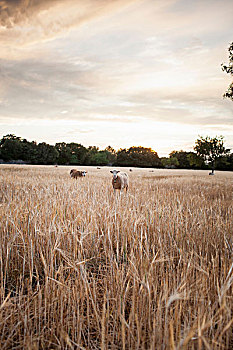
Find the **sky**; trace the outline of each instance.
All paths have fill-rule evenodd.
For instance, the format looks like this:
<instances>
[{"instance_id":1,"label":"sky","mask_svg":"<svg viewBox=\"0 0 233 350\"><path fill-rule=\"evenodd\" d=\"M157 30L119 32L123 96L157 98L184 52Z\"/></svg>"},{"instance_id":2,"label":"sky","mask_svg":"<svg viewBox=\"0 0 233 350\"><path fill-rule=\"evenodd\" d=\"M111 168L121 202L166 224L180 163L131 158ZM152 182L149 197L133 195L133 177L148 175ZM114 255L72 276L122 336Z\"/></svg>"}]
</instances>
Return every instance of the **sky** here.
<instances>
[{"instance_id":1,"label":"sky","mask_svg":"<svg viewBox=\"0 0 233 350\"><path fill-rule=\"evenodd\" d=\"M77 142L86 146L95 145L103 149L109 145L116 149L137 146L151 147L161 156L166 156L173 150L192 150L198 136L225 136L225 146L233 149L233 102L222 97L233 78L221 70L221 63L228 63L228 48L233 39L233 0L227 0L7 0L0 0L0 137L11 133L31 141L53 143L59 142Z\"/></svg>"}]
</instances>

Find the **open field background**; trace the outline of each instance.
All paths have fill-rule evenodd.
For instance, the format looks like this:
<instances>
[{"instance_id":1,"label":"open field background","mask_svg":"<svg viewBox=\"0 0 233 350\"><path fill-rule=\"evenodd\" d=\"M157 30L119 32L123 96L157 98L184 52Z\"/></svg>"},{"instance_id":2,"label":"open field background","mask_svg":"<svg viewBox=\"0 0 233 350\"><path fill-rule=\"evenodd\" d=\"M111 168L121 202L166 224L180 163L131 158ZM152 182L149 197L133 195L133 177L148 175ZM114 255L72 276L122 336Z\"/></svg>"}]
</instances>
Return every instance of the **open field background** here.
<instances>
[{"instance_id":1,"label":"open field background","mask_svg":"<svg viewBox=\"0 0 233 350\"><path fill-rule=\"evenodd\" d=\"M114 197L111 185L110 168L97 169L89 166L87 177L76 181L69 177L70 167L11 166L0 165L0 214L1 218L0 243L0 349L199 349L233 349L233 173L216 172L216 176L208 176L208 171L191 171L134 169L132 173L126 169L130 178L129 192Z\"/></svg>"}]
</instances>

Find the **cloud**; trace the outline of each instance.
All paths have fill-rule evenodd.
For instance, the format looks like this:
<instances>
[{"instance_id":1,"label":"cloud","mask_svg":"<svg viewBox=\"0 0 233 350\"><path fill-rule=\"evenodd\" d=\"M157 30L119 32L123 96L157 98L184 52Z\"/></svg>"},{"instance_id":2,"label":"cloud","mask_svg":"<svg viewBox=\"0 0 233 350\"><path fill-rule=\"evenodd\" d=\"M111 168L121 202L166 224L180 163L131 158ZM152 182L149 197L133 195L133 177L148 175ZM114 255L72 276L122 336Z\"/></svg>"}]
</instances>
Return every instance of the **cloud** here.
<instances>
[{"instance_id":1,"label":"cloud","mask_svg":"<svg viewBox=\"0 0 233 350\"><path fill-rule=\"evenodd\" d=\"M94 62L90 57L76 56L72 54L70 60L62 56L55 58L45 57L37 59L13 60L0 60L0 72L1 120L9 118L43 119L60 120L84 120L132 123L139 123L143 120L149 123L153 121L178 123L188 125L221 125L232 126L232 104L222 99L224 88L218 89L225 82L218 79L210 82L211 75L204 76L204 81L196 81L191 85L179 86L180 80L176 81L169 70L165 70L160 78L161 84L157 86L156 75L162 74L157 67L150 65L151 72L141 63L136 61L129 62L125 58L119 63L111 59L100 61L97 56ZM175 80L169 85L163 85L168 74L169 80Z\"/></svg>"},{"instance_id":2,"label":"cloud","mask_svg":"<svg viewBox=\"0 0 233 350\"><path fill-rule=\"evenodd\" d=\"M0 42L5 50L9 53L11 47L11 52L17 48L22 48L22 46L56 38L57 36L66 35L69 30L96 18L106 15L123 8L132 3L139 0L51 0L0 0Z\"/></svg>"},{"instance_id":3,"label":"cloud","mask_svg":"<svg viewBox=\"0 0 233 350\"><path fill-rule=\"evenodd\" d=\"M1 45L0 57L6 59L10 58L15 60L38 57L44 53L41 49L41 45L55 40L61 38L67 39L71 32L90 22L94 26L94 22L118 12L128 7L130 4L139 2L144 0L50 0L0 0L0 47ZM94 28L98 29L98 23Z\"/></svg>"},{"instance_id":4,"label":"cloud","mask_svg":"<svg viewBox=\"0 0 233 350\"><path fill-rule=\"evenodd\" d=\"M61 9L63 10L63 16L71 10L76 9L76 19L81 21L90 19L94 16L100 15L112 9L116 9L119 7L123 7L134 0L78 0L74 1L68 0L0 0L0 25L7 28L11 28L20 23L27 22L33 17L38 15L42 13L46 16L46 12L51 11L51 15L56 14L56 10ZM57 19L55 18L51 18L51 22Z\"/></svg>"},{"instance_id":5,"label":"cloud","mask_svg":"<svg viewBox=\"0 0 233 350\"><path fill-rule=\"evenodd\" d=\"M158 137L160 128L163 132L162 138L166 137L168 127L172 124L170 133L176 133L178 142L185 136L187 142L187 130L205 130L218 127L229 131L232 126L232 103L221 98L228 85L228 76L221 71L221 63L228 60L227 49L231 36L232 21L230 18L233 1L226 0L223 7L218 0L190 1L176 0L36 0L0 0L0 117L3 124L9 121L9 125L17 125L21 122L27 124L49 121L62 132L63 125L79 123L83 125L79 134L88 138L92 123L101 130L101 139L108 138L108 127L128 130L131 134L132 142L138 138L152 141ZM153 128L158 128L155 138ZM145 135L141 132L144 127Z\"/></svg>"},{"instance_id":6,"label":"cloud","mask_svg":"<svg viewBox=\"0 0 233 350\"><path fill-rule=\"evenodd\" d=\"M20 23L27 21L34 15L44 10L48 10L51 6L55 6L59 2L55 0L38 0L40 1L34 0L0 0L0 24L1 26L9 29Z\"/></svg>"}]
</instances>

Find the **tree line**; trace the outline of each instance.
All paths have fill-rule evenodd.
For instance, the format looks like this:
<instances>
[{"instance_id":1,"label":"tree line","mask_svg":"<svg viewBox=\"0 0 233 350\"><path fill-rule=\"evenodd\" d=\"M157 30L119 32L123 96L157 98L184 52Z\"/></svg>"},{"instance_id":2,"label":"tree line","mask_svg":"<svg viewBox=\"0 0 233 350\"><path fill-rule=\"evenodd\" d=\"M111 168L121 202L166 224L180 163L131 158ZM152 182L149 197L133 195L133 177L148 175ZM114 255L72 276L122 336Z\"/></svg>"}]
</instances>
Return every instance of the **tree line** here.
<instances>
[{"instance_id":1,"label":"tree line","mask_svg":"<svg viewBox=\"0 0 233 350\"><path fill-rule=\"evenodd\" d=\"M194 147L194 151L187 152L182 150L178 151L172 151L168 157L159 157L155 151L150 148L138 146L116 150L109 146L102 150L95 146L84 147L82 144L73 142L69 143L61 142L55 144L55 146L43 142L38 144L34 141L31 142L15 135L9 134L2 137L0 141L0 163L8 163L48 165L69 165L104 166L108 165L117 166L136 167L159 168L196 169L204 169L233 170L233 153L224 147L224 141L223 137L209 138L211 137L201 137L197 139Z\"/></svg>"}]
</instances>

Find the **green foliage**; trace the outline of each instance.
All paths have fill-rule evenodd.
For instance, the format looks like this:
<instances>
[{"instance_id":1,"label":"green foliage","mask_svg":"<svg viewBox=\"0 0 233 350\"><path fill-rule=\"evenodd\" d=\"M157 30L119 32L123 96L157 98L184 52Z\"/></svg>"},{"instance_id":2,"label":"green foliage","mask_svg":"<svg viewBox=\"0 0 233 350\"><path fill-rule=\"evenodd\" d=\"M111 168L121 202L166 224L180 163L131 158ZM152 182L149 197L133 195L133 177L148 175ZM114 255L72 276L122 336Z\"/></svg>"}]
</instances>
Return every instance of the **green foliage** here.
<instances>
[{"instance_id":1,"label":"green foliage","mask_svg":"<svg viewBox=\"0 0 233 350\"><path fill-rule=\"evenodd\" d=\"M37 145L35 141L30 142L25 139L24 138L21 144L22 148L22 154L20 159L27 163L27 162L33 164L38 164L39 158L38 154L37 153Z\"/></svg>"},{"instance_id":2,"label":"green foliage","mask_svg":"<svg viewBox=\"0 0 233 350\"><path fill-rule=\"evenodd\" d=\"M169 167L169 165L180 169L197 169L204 168L205 164L202 158L193 152L188 152L181 150L179 151L172 151L169 156L170 156L169 161L164 162L162 163L167 163L165 167Z\"/></svg>"},{"instance_id":3,"label":"green foliage","mask_svg":"<svg viewBox=\"0 0 233 350\"><path fill-rule=\"evenodd\" d=\"M228 66L222 64L222 70L226 72L226 73L231 75L232 77L233 75L233 42L232 42L229 47L228 52L229 50L229 62ZM233 102L233 82L229 85L228 89L223 96L232 100Z\"/></svg>"},{"instance_id":4,"label":"green foliage","mask_svg":"<svg viewBox=\"0 0 233 350\"><path fill-rule=\"evenodd\" d=\"M97 152L97 153L93 155L92 160L92 164L95 165L101 165L103 166L108 164L108 160L107 155L105 151L101 151Z\"/></svg>"},{"instance_id":5,"label":"green foliage","mask_svg":"<svg viewBox=\"0 0 233 350\"><path fill-rule=\"evenodd\" d=\"M108 161L108 165L109 164L111 165L115 163L117 158L116 152L111 146L107 146L109 147L106 147L104 151L106 155Z\"/></svg>"},{"instance_id":6,"label":"green foliage","mask_svg":"<svg viewBox=\"0 0 233 350\"><path fill-rule=\"evenodd\" d=\"M150 148L147 148L139 146L140 147L132 147L127 150L125 149L120 149L117 153L116 165L121 166L126 166L147 167L159 167L162 165L157 153Z\"/></svg>"},{"instance_id":7,"label":"green foliage","mask_svg":"<svg viewBox=\"0 0 233 350\"><path fill-rule=\"evenodd\" d=\"M230 152L230 150L225 148L224 145L224 140L223 136L212 138L208 136L205 138L201 136L200 138L196 140L194 149L199 157L201 157L206 163L210 165L212 170L216 169L215 168L215 164L217 159L226 155Z\"/></svg>"},{"instance_id":8,"label":"green foliage","mask_svg":"<svg viewBox=\"0 0 233 350\"><path fill-rule=\"evenodd\" d=\"M162 166L165 168L190 169L205 169L206 167L205 163L202 157L198 156L196 153L192 152L186 152L182 150L180 151L172 151L169 156L169 157L170 158L166 157L161 158Z\"/></svg>"},{"instance_id":9,"label":"green foliage","mask_svg":"<svg viewBox=\"0 0 233 350\"><path fill-rule=\"evenodd\" d=\"M188 162L189 160L190 168L193 169L205 169L206 167L205 163L202 157L198 156L197 154L193 152L189 152L187 156Z\"/></svg>"},{"instance_id":10,"label":"green foliage","mask_svg":"<svg viewBox=\"0 0 233 350\"><path fill-rule=\"evenodd\" d=\"M117 154L116 165L123 166L127 166L129 165L128 154L126 149L121 149L119 150L118 150Z\"/></svg>"},{"instance_id":11,"label":"green foliage","mask_svg":"<svg viewBox=\"0 0 233 350\"><path fill-rule=\"evenodd\" d=\"M9 134L0 139L0 158L5 162L13 162L33 164L46 164L73 165L90 165L94 166L99 165L104 166L109 165L133 167L152 167L156 168L161 167L168 168L197 169L206 169L210 164L212 169L227 170L233 170L233 154L230 154L228 149L225 149L222 136L213 138L207 137L200 137L196 142L194 149L197 152L172 151L168 157L159 158L158 154L150 148L132 146L128 149L120 149L116 152L110 145L102 150L95 146L90 146L87 148L78 143L66 143L64 142L58 143L54 146L48 144L44 142L38 144L34 141L30 142L12 134Z\"/></svg>"},{"instance_id":12,"label":"green foliage","mask_svg":"<svg viewBox=\"0 0 233 350\"><path fill-rule=\"evenodd\" d=\"M216 169L221 170L233 170L233 153L231 154L229 154L225 156L219 157L216 161Z\"/></svg>"},{"instance_id":13,"label":"green foliage","mask_svg":"<svg viewBox=\"0 0 233 350\"><path fill-rule=\"evenodd\" d=\"M87 151L84 162L87 165L99 165L103 166L107 165L112 164L115 162L116 157L115 150L110 146L109 146L104 150L99 150L99 148L95 146L89 146L87 150Z\"/></svg>"},{"instance_id":14,"label":"green foliage","mask_svg":"<svg viewBox=\"0 0 233 350\"><path fill-rule=\"evenodd\" d=\"M98 154L99 148L95 146L89 146L87 150L87 153L85 157L85 164L88 165L97 165L97 163L96 158Z\"/></svg>"},{"instance_id":15,"label":"green foliage","mask_svg":"<svg viewBox=\"0 0 233 350\"><path fill-rule=\"evenodd\" d=\"M33 164L36 163L36 143L34 142L29 142L25 139L23 139L12 134L8 134L1 139L0 144L0 158L7 162L18 161L20 160L24 162L29 162Z\"/></svg>"},{"instance_id":16,"label":"green foliage","mask_svg":"<svg viewBox=\"0 0 233 350\"><path fill-rule=\"evenodd\" d=\"M70 159L70 164L79 165L83 164L87 153L87 149L82 145L77 143L70 143L68 145L71 151L72 155Z\"/></svg>"},{"instance_id":17,"label":"green foliage","mask_svg":"<svg viewBox=\"0 0 233 350\"><path fill-rule=\"evenodd\" d=\"M42 164L48 165L49 164L55 164L59 156L59 154L56 148L44 142L43 143L39 143L37 147L37 163Z\"/></svg>"},{"instance_id":18,"label":"green foliage","mask_svg":"<svg viewBox=\"0 0 233 350\"><path fill-rule=\"evenodd\" d=\"M18 159L21 159L22 149L21 142L21 138L11 134L8 134L2 138L0 145L1 147L1 158L5 161L10 161Z\"/></svg>"},{"instance_id":19,"label":"green foliage","mask_svg":"<svg viewBox=\"0 0 233 350\"><path fill-rule=\"evenodd\" d=\"M168 158L167 157L163 157L162 159L161 157L161 162L163 167L166 168L177 168L179 166L179 162L177 158L176 157L172 157Z\"/></svg>"},{"instance_id":20,"label":"green foliage","mask_svg":"<svg viewBox=\"0 0 233 350\"><path fill-rule=\"evenodd\" d=\"M72 151L68 144L67 144L64 142L60 143L56 143L55 146L56 150L57 150L59 155L58 158L58 164L64 165L69 164L70 160L72 156Z\"/></svg>"},{"instance_id":21,"label":"green foliage","mask_svg":"<svg viewBox=\"0 0 233 350\"><path fill-rule=\"evenodd\" d=\"M189 152L186 152L182 150L180 151L174 151L170 153L170 158L173 159L173 158L177 159L178 162L177 167L180 168L184 168L188 169L191 168L190 163L188 158Z\"/></svg>"}]
</instances>

